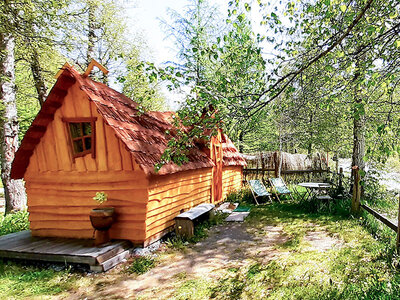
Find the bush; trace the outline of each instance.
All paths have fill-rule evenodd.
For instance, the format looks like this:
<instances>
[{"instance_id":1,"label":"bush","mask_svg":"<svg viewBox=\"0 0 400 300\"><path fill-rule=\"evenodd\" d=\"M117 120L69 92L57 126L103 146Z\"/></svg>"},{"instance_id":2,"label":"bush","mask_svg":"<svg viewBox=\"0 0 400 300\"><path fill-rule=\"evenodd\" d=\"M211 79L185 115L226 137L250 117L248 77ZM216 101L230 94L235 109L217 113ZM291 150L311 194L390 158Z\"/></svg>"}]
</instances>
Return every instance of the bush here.
<instances>
[{"instance_id":1,"label":"bush","mask_svg":"<svg viewBox=\"0 0 400 300\"><path fill-rule=\"evenodd\" d=\"M27 230L29 229L29 213L25 211L21 211L14 213L8 214L0 219L0 236L20 231Z\"/></svg>"},{"instance_id":2,"label":"bush","mask_svg":"<svg viewBox=\"0 0 400 300\"><path fill-rule=\"evenodd\" d=\"M128 269L128 272L131 273L135 273L139 275L145 273L154 267L156 263L156 261L153 257L147 256L142 256L136 258Z\"/></svg>"},{"instance_id":3,"label":"bush","mask_svg":"<svg viewBox=\"0 0 400 300\"><path fill-rule=\"evenodd\" d=\"M228 194L225 201L227 202L243 204L254 204L254 199L249 188L243 188L238 191L232 192L231 192Z\"/></svg>"}]
</instances>

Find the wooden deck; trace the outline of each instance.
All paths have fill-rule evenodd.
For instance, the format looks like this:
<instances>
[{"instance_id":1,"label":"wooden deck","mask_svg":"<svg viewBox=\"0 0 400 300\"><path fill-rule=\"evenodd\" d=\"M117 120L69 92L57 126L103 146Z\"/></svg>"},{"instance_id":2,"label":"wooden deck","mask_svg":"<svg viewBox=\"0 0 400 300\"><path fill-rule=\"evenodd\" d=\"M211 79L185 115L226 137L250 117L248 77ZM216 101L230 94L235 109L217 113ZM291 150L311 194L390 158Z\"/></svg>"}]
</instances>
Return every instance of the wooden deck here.
<instances>
[{"instance_id":1,"label":"wooden deck","mask_svg":"<svg viewBox=\"0 0 400 300\"><path fill-rule=\"evenodd\" d=\"M106 271L121 262L129 256L132 245L129 241L116 240L100 246L94 246L94 240L73 239L61 238L37 237L32 237L31 232L28 230L2 236L0 238L0 257L7 258L12 258L30 260L38 260L52 262L74 263L87 264L90 266L90 270L97 272Z\"/></svg>"}]
</instances>

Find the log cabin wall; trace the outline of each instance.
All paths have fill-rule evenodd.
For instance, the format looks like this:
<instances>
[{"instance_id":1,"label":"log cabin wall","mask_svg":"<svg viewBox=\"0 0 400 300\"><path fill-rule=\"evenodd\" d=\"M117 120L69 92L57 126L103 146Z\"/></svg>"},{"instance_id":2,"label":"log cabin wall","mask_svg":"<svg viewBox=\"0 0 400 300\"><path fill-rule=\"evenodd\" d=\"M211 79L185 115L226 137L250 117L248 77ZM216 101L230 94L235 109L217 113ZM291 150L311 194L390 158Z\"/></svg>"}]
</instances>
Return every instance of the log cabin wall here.
<instances>
[{"instance_id":1,"label":"log cabin wall","mask_svg":"<svg viewBox=\"0 0 400 300\"><path fill-rule=\"evenodd\" d=\"M131 240L135 242L143 242L146 237L146 217L148 194L148 181L144 173L135 162L131 154L126 150L124 145L115 135L114 130L107 125L85 93L75 84L69 89L61 107L55 112L54 119L48 126L45 134L35 149L24 177L26 182L26 189L28 197L28 209L30 213L30 224L33 235L42 236L55 236L79 238L89 238L93 237L93 231L89 218L89 211L97 205L92 198L96 192L103 191L109 195L109 201L104 205L116 207L117 221L112 227L110 232L111 238ZM96 132L95 159L89 154L73 159L67 126L61 119L66 118L96 117Z\"/></svg>"},{"instance_id":2,"label":"log cabin wall","mask_svg":"<svg viewBox=\"0 0 400 300\"><path fill-rule=\"evenodd\" d=\"M211 203L212 168L203 168L167 175L151 177L149 185L149 200L147 208L147 215L146 226L147 230L146 237L146 244L156 240L172 228L175 223L174 218L182 212L186 211L195 206L202 203Z\"/></svg>"},{"instance_id":3,"label":"log cabin wall","mask_svg":"<svg viewBox=\"0 0 400 300\"><path fill-rule=\"evenodd\" d=\"M228 194L232 192L237 191L242 187L243 173L243 167L241 166L225 166L227 167L223 167L222 176L222 189L223 187L222 195L222 199L225 200Z\"/></svg>"}]
</instances>

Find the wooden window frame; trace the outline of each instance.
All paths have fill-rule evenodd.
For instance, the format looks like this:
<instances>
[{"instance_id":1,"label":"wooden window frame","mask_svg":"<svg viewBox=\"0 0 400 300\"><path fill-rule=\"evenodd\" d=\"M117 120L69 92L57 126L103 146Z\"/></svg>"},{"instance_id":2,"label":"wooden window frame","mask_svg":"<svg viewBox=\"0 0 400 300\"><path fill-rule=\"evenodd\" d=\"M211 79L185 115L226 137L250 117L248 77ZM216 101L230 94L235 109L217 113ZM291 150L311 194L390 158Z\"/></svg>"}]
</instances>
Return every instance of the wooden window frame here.
<instances>
[{"instance_id":1,"label":"wooden window frame","mask_svg":"<svg viewBox=\"0 0 400 300\"><path fill-rule=\"evenodd\" d=\"M72 152L72 155L73 159L84 156L91 153L92 158L95 159L96 155L96 130L95 123L97 119L97 117L92 117L70 118L64 118L63 116L62 120L66 125L70 143L70 148ZM73 138L71 134L70 124L72 123L90 123L91 125L91 135L84 135L78 138ZM74 148L74 141L80 139L82 140L83 146L84 148L84 138L88 137L92 138L91 139L91 148L92 149L83 151L84 152L75 153ZM83 135L83 130L82 133Z\"/></svg>"}]
</instances>

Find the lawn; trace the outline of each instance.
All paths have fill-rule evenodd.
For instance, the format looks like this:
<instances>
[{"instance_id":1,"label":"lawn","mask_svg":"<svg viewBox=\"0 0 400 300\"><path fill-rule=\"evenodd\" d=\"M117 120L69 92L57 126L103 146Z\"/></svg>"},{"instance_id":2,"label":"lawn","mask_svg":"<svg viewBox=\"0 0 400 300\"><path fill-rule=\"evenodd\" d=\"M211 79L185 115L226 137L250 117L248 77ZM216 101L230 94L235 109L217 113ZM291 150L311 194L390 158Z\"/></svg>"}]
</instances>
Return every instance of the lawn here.
<instances>
[{"instance_id":1,"label":"lawn","mask_svg":"<svg viewBox=\"0 0 400 300\"><path fill-rule=\"evenodd\" d=\"M207 237L202 233L202 238L195 239L196 243L186 243L180 240L170 240L155 258L134 260L107 273L91 276L67 268L56 272L53 266L38 266L12 262L0 262L0 287L3 298L50 298L55 295L67 299L72 295L79 298L135 297L142 299L266 299L400 299L400 277L396 269L398 258L394 251L394 234L383 228L367 216L354 218L348 215L345 204L315 209L305 204L289 203L275 204L252 207L251 213L244 224L219 224L210 228Z\"/></svg>"},{"instance_id":2,"label":"lawn","mask_svg":"<svg viewBox=\"0 0 400 300\"><path fill-rule=\"evenodd\" d=\"M183 282L173 295L175 299L188 299L187 295L192 299L214 298L219 299L341 299L395 299L400 298L400 277L394 265L397 257L393 257L393 245L373 237L369 231L365 218L359 219L350 218L345 215L335 215L320 213L308 213L302 208L295 204L276 204L262 207L253 208L252 213L247 221L248 228L257 228L259 234L268 234L262 230L267 225L281 226L288 238L284 243L276 245L276 249L283 254L277 259L273 259L266 263L260 263L260 259L255 258L253 262L243 267L227 269L226 274L216 281L200 278ZM331 237L330 241L337 241L331 248L310 247L310 239L305 238L316 233L326 237ZM323 239L316 242L323 244Z\"/></svg>"}]
</instances>

